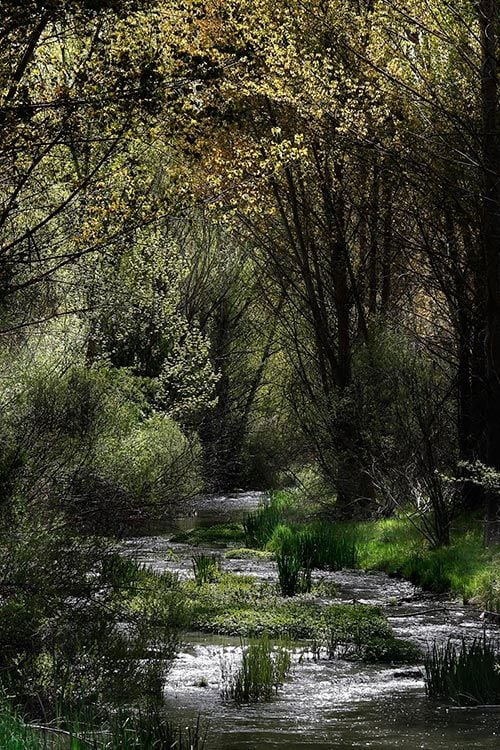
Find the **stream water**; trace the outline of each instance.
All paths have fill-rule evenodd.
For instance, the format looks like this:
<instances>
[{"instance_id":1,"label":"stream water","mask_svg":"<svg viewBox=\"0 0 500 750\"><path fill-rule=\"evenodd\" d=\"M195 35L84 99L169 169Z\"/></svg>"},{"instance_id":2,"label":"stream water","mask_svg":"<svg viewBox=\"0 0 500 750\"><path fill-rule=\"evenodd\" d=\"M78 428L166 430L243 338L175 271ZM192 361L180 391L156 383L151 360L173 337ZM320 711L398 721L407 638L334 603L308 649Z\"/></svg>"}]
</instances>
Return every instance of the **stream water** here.
<instances>
[{"instance_id":1,"label":"stream water","mask_svg":"<svg viewBox=\"0 0 500 750\"><path fill-rule=\"evenodd\" d=\"M220 699L221 663L240 660L240 639L188 633L167 680L165 695L170 716L182 724L193 723L198 715L210 724L207 750L258 750L262 748L334 750L347 750L351 748L448 750L465 748L500 749L500 712L476 709L457 709L439 705L426 699L422 668L370 665L341 661L314 660L298 657L304 649L297 649L292 675L273 702L238 708ZM408 582L389 578L385 574L356 571L342 571L325 574L337 583L337 601L371 603L383 606L397 636L412 640L425 649L437 639L472 638L483 633L484 624L477 609L439 597L427 595ZM191 576L191 554L214 549L171 543L168 534L128 540L125 548L140 561L159 571L175 571L182 577ZM261 492L206 499L189 515L174 520L173 531L237 519L257 506L262 499ZM226 560L223 569L242 574L251 574L267 580L277 580L276 566L272 561ZM498 636L498 630L491 624L485 628L488 635Z\"/></svg>"}]
</instances>

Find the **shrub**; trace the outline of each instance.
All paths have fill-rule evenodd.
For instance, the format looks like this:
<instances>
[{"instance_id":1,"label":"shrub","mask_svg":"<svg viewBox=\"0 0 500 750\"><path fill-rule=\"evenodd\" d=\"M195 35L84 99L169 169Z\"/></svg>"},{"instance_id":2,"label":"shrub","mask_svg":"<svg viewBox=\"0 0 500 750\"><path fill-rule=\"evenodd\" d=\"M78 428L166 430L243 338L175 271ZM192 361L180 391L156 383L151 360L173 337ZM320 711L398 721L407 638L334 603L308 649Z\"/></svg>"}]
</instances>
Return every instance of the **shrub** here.
<instances>
[{"instance_id":1,"label":"shrub","mask_svg":"<svg viewBox=\"0 0 500 750\"><path fill-rule=\"evenodd\" d=\"M129 601L131 591L139 585L139 572L133 564L118 558L111 545L101 539L84 539L67 531L63 518L52 517L50 526L46 518L32 519L25 512L3 537L0 553L0 577L4 582L0 628L0 671L3 684L26 710L53 716L57 708L118 700L160 699L163 678L175 653L177 623L174 617L166 617L159 628L155 611L132 611ZM158 658L146 661L145 656L154 645ZM170 591L163 591L163 599L170 599ZM173 590L173 598L178 602L178 594Z\"/></svg>"},{"instance_id":2,"label":"shrub","mask_svg":"<svg viewBox=\"0 0 500 750\"><path fill-rule=\"evenodd\" d=\"M103 444L100 454L101 473L113 480L115 484L121 484L137 506L171 506L197 494L202 488L199 466L199 445L185 436L178 425L171 419L159 414L155 414L134 426L126 435L115 440L110 440Z\"/></svg>"}]
</instances>

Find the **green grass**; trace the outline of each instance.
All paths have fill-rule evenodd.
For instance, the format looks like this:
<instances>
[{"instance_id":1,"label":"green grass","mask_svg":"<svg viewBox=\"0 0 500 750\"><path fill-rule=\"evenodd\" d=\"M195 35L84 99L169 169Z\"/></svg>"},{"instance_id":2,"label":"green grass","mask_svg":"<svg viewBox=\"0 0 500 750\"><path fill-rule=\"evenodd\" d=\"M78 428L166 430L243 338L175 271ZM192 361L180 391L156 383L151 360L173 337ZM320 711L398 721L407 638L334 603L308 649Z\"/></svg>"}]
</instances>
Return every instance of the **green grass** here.
<instances>
[{"instance_id":1,"label":"green grass","mask_svg":"<svg viewBox=\"0 0 500 750\"><path fill-rule=\"evenodd\" d=\"M233 700L239 705L270 701L277 692L284 682L291 669L291 660L289 648L282 644L273 644L266 635L243 646L242 662L235 674L231 668L231 664L222 664L223 684L222 695L225 700Z\"/></svg>"},{"instance_id":2,"label":"green grass","mask_svg":"<svg viewBox=\"0 0 500 750\"><path fill-rule=\"evenodd\" d=\"M44 746L40 734L29 728L17 717L5 707L0 707L0 747L4 750L41 750Z\"/></svg>"},{"instance_id":3,"label":"green grass","mask_svg":"<svg viewBox=\"0 0 500 750\"><path fill-rule=\"evenodd\" d=\"M443 645L434 645L433 649L426 655L425 664L427 693L431 698L448 700L459 705L485 705L500 704L500 671L499 667L500 655L495 645L484 638L468 643L464 641L458 646L450 642Z\"/></svg>"},{"instance_id":4,"label":"green grass","mask_svg":"<svg viewBox=\"0 0 500 750\"><path fill-rule=\"evenodd\" d=\"M401 576L429 590L440 592L449 591L466 601L473 600L494 613L500 611L500 547L485 549L482 542L482 533L477 523L470 528L459 525L452 534L452 542L449 547L432 549L405 518L394 518L360 524L358 528L359 538L358 544L359 566L365 569L380 569L392 575Z\"/></svg>"}]
</instances>

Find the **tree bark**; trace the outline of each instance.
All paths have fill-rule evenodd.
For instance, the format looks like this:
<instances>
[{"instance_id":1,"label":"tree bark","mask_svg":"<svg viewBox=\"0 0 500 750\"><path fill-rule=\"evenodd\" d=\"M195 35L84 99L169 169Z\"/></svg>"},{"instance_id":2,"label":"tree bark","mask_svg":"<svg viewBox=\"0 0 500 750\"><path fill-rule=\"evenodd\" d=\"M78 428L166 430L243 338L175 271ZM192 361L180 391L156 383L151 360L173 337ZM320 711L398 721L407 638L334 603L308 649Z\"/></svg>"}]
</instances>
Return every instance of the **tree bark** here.
<instances>
[{"instance_id":1,"label":"tree bark","mask_svg":"<svg viewBox=\"0 0 500 750\"><path fill-rule=\"evenodd\" d=\"M486 464L500 472L500 169L499 92L497 63L498 43L498 15L497 0L479 0L478 8L481 38L482 65L481 70L481 99L483 134L482 152L483 204L481 235L486 271L486 316L485 339L486 367L485 378L485 398ZM487 544L500 540L500 495L498 491L488 491L487 497L485 540Z\"/></svg>"}]
</instances>

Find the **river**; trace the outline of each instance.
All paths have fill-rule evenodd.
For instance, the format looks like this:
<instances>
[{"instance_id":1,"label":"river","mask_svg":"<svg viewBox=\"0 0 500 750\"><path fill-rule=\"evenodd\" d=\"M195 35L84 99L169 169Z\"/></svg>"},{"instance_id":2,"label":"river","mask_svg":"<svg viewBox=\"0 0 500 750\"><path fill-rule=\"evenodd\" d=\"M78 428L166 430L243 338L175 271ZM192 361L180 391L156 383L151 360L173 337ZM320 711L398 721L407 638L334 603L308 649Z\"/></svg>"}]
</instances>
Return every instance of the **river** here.
<instances>
[{"instance_id":1,"label":"river","mask_svg":"<svg viewBox=\"0 0 500 750\"><path fill-rule=\"evenodd\" d=\"M262 748L334 750L347 750L352 748L445 750L471 748L500 750L500 711L450 708L426 699L422 668L363 664L344 661L313 660L304 655L304 646L297 648L291 677L272 703L237 708L220 698L221 662L240 659L241 649L239 639L194 633L184 635L182 646L167 679L165 695L169 716L183 725L192 724L198 715L209 724L208 750L258 750ZM384 574L359 571L342 571L334 573L318 572L318 577L328 577L337 584L337 596L332 601L371 603L383 606L397 636L412 640L425 649L436 640L471 638L482 634L485 626L478 610L442 596L430 596L408 582L388 577ZM170 542L171 534L127 540L126 548L137 560L159 571L175 571L182 577L191 576L191 557L194 552L215 552L210 548L197 548ZM236 520L255 508L262 499L262 493L242 493L229 496L208 498L172 523L172 531ZM224 560L224 570L242 574L251 574L270 581L277 579L276 565L271 561L239 560ZM486 634L497 638L498 630L492 625L487 625Z\"/></svg>"}]
</instances>

